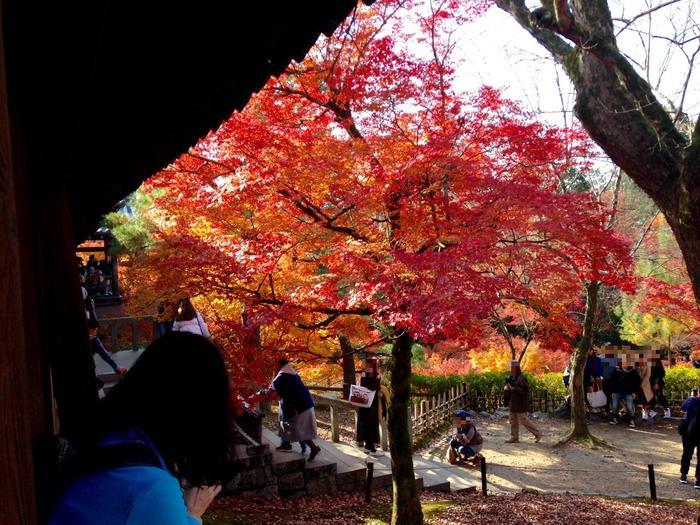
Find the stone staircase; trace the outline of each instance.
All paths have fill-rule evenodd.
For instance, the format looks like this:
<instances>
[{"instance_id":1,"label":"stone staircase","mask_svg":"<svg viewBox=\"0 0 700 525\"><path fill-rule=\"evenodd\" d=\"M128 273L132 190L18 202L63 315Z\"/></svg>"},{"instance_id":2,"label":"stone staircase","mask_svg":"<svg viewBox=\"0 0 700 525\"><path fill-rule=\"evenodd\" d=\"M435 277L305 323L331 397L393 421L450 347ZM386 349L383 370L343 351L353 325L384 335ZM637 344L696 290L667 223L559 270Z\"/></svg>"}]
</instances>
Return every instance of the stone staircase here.
<instances>
[{"instance_id":1,"label":"stone staircase","mask_svg":"<svg viewBox=\"0 0 700 525\"><path fill-rule=\"evenodd\" d=\"M252 496L273 495L288 497L331 494L356 491L364 488L367 474L367 460L374 461L373 488L379 489L391 487L391 474L390 457L369 458L359 448L343 443L334 443L322 440L314 441L323 449L314 463L308 463L305 456L300 455L298 444L294 444L294 451L282 452L274 450L280 440L270 431L264 428L262 444L255 446L238 446L236 452L238 472L227 488L227 492ZM416 470L416 480L420 489L441 492L474 491L473 473L464 472L429 456L414 455L414 466Z\"/></svg>"}]
</instances>

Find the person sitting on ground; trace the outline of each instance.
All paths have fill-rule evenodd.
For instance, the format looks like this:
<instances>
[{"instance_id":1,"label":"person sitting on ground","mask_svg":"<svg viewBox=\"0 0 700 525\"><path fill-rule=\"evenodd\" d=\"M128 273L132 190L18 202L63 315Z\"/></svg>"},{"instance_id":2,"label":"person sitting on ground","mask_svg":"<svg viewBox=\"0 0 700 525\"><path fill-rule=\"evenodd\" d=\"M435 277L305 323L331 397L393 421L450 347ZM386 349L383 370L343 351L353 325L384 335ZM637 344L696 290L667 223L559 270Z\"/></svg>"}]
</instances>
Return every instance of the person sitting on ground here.
<instances>
[{"instance_id":1,"label":"person sitting on ground","mask_svg":"<svg viewBox=\"0 0 700 525\"><path fill-rule=\"evenodd\" d=\"M690 463L695 452L700 444L689 432L689 425L700 405L700 398L698 394L698 389L694 389L691 393L690 397L683 403L682 408L684 411L684 416L678 428L678 431L682 438L683 451L682 454L680 472L680 484L687 484L687 477L690 467ZM695 483L695 488L700 490L700 450L696 456Z\"/></svg>"},{"instance_id":2,"label":"person sitting on ground","mask_svg":"<svg viewBox=\"0 0 700 525\"><path fill-rule=\"evenodd\" d=\"M211 338L207 325L202 317L192 304L190 299L186 298L181 301L177 309L177 312L172 327L172 332L188 332L208 338Z\"/></svg>"},{"instance_id":3,"label":"person sitting on ground","mask_svg":"<svg viewBox=\"0 0 700 525\"><path fill-rule=\"evenodd\" d=\"M635 405L634 401L641 386L641 378L638 372L633 366L628 366L625 370L619 364L611 376L611 381L613 386L612 403L612 410L610 424L614 425L618 423L619 412L618 414L620 401L624 398L630 418L629 427L635 428Z\"/></svg>"},{"instance_id":4,"label":"person sitting on ground","mask_svg":"<svg viewBox=\"0 0 700 525\"><path fill-rule=\"evenodd\" d=\"M260 390L259 395L266 396L273 392L279 397L279 432L281 443L277 450L288 451L292 450L292 442L299 442L308 446L311 450L308 462L314 461L322 449L312 441L317 438L317 425L313 399L309 391L288 359L282 357L278 363L280 368L278 373L268 389ZM302 451L306 450L302 445Z\"/></svg>"},{"instance_id":5,"label":"person sitting on ground","mask_svg":"<svg viewBox=\"0 0 700 525\"><path fill-rule=\"evenodd\" d=\"M96 419L90 426L90 434L79 441L88 443L79 450L81 474L70 482L55 506L48 525L201 525L201 516L231 475L230 448L232 442L229 377L220 352L208 339L188 333L170 333L156 340L147 348L121 382L116 385L100 403Z\"/></svg>"},{"instance_id":6,"label":"person sitting on ground","mask_svg":"<svg viewBox=\"0 0 700 525\"><path fill-rule=\"evenodd\" d=\"M535 437L536 444L541 440L542 434L540 430L528 419L527 414L529 402L529 385L527 380L521 372L519 361L513 360L511 363L511 375L506 380L506 384L503 390L509 395L508 407L509 405L509 420L511 428L511 438L506 443L519 443L519 428L521 424L531 432Z\"/></svg>"},{"instance_id":7,"label":"person sitting on ground","mask_svg":"<svg viewBox=\"0 0 700 525\"><path fill-rule=\"evenodd\" d=\"M454 423L456 431L450 442L450 446L449 463L454 464L463 461L470 461L478 455L482 448L483 444L483 440L472 421L472 414L465 410L459 410L455 412Z\"/></svg>"}]
</instances>

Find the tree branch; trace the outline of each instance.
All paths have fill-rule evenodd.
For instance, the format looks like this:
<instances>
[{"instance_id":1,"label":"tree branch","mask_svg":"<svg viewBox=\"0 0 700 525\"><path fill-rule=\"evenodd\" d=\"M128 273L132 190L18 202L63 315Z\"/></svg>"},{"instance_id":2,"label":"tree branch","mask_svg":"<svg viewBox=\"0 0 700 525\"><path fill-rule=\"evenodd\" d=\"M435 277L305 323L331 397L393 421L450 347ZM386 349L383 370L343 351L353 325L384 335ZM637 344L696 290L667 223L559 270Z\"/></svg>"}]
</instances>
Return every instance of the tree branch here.
<instances>
[{"instance_id":1,"label":"tree branch","mask_svg":"<svg viewBox=\"0 0 700 525\"><path fill-rule=\"evenodd\" d=\"M575 49L564 40L552 31L548 29L543 29L537 26L534 21L529 10L526 6L524 0L496 0L496 5L501 9L507 12L543 46L548 50L559 64L566 68L569 57L574 53Z\"/></svg>"}]
</instances>

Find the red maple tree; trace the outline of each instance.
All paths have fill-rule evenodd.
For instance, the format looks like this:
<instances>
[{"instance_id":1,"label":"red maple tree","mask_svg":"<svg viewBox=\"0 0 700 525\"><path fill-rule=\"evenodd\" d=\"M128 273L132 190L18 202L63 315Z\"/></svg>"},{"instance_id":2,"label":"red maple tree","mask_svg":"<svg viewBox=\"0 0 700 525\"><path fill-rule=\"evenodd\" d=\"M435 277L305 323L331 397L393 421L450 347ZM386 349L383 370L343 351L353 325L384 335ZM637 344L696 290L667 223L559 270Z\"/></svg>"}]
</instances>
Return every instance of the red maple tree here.
<instances>
[{"instance_id":1,"label":"red maple tree","mask_svg":"<svg viewBox=\"0 0 700 525\"><path fill-rule=\"evenodd\" d=\"M173 287L199 299L215 322L215 335L227 351L234 381L252 382L269 373L277 351L294 352L303 358L326 355L338 335L351 334L361 347L385 340L392 343L392 398L390 436L396 490L393 523L422 523L413 472L407 424L411 346L413 340L429 343L451 340L474 346L498 329L493 322L525 309L530 321L536 314L540 341L554 341L579 329L567 309L580 293L582 279L614 283L617 274L610 270L610 254L624 259L624 241L605 229L605 211L585 194L561 194L558 179L573 167L585 167L586 138L570 130L546 127L489 87L467 96L453 88L453 27L483 8L483 4L452 1L422 3L388 0L358 11L331 37L320 41L307 58L267 85L246 107L146 184L156 201L150 217L157 226L154 246L133 263L131 279L137 292Z\"/></svg>"}]
</instances>

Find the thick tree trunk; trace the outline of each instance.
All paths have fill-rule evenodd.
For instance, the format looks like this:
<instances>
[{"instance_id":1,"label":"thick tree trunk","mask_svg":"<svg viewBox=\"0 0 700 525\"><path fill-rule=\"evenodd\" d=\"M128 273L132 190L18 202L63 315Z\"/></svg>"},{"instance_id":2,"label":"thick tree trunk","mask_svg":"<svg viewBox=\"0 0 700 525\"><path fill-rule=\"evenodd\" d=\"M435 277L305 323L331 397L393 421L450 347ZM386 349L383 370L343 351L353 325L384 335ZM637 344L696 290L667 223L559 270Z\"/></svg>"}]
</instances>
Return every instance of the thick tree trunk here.
<instances>
[{"instance_id":1,"label":"thick tree trunk","mask_svg":"<svg viewBox=\"0 0 700 525\"><path fill-rule=\"evenodd\" d=\"M668 221L680 246L693 287L696 299L700 304L700 118L696 123L691 137L677 126L679 119L674 119L656 97L652 88L635 70L631 63L617 46L607 0L571 0L567 2L542 3L546 8L531 12L524 0L496 0L497 6L507 12L542 45L565 70L576 89L575 113L592 138L621 169L655 202Z\"/></svg>"},{"instance_id":2,"label":"thick tree trunk","mask_svg":"<svg viewBox=\"0 0 700 525\"><path fill-rule=\"evenodd\" d=\"M680 214L675 214L665 213L666 218L674 234L682 253L690 279L692 283L696 300L700 305L700 203L690 203L685 206L685 211Z\"/></svg>"},{"instance_id":3,"label":"thick tree trunk","mask_svg":"<svg viewBox=\"0 0 700 525\"><path fill-rule=\"evenodd\" d=\"M392 525L423 525L423 517L418 489L415 482L412 458L412 446L408 415L410 399L411 356L412 340L408 334L402 334L394 343L392 350L391 395L388 422L389 440L390 444L393 485L393 496Z\"/></svg>"},{"instance_id":4,"label":"thick tree trunk","mask_svg":"<svg viewBox=\"0 0 700 525\"><path fill-rule=\"evenodd\" d=\"M586 305L582 338L574 355L572 371L572 379L570 384L571 394L571 439L590 439L591 435L586 420L585 393L583 385L584 373L588 353L593 347L593 332L597 307L600 283L594 282L586 284Z\"/></svg>"},{"instance_id":5,"label":"thick tree trunk","mask_svg":"<svg viewBox=\"0 0 700 525\"><path fill-rule=\"evenodd\" d=\"M339 340L341 351L341 362L343 373L343 391L344 397L346 400L349 396L350 385L355 383L356 379L356 374L354 356L354 350L348 337L343 335L339 336Z\"/></svg>"}]
</instances>

